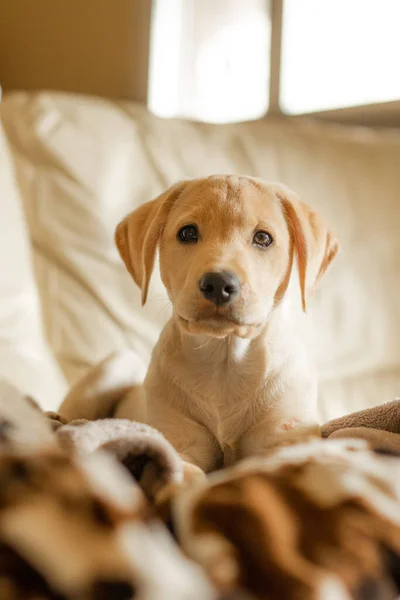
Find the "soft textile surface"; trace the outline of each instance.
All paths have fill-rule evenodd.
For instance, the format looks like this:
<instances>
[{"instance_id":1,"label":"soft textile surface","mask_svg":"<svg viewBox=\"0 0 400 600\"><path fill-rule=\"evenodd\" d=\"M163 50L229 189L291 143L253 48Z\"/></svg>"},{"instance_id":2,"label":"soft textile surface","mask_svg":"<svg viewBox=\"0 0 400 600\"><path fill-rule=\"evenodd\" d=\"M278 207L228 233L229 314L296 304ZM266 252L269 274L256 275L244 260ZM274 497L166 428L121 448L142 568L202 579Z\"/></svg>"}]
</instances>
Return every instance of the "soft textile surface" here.
<instances>
[{"instance_id":1,"label":"soft textile surface","mask_svg":"<svg viewBox=\"0 0 400 600\"><path fill-rule=\"evenodd\" d=\"M50 447L54 447L55 441L50 424L43 419L41 410L35 402L31 398L24 396L12 385L8 381L0 380L0 450L17 449L25 451L45 448Z\"/></svg>"},{"instance_id":2,"label":"soft textile surface","mask_svg":"<svg viewBox=\"0 0 400 600\"><path fill-rule=\"evenodd\" d=\"M113 241L114 227L123 216L179 179L219 172L242 173L285 182L324 215L337 233L343 249L310 304L309 325L311 330L306 336L320 372L321 417L323 421L393 398L400 390L400 334L398 209L400 184L400 135L312 123L302 120L269 120L221 126L155 118L141 106L73 95L49 93L15 93L3 99L0 111L12 155L33 245L36 275L41 298L46 332L56 358L71 382L110 353L130 345L146 362L169 312L169 304L158 276L154 277L149 304L141 309L139 292L120 261ZM1 255L17 271L13 257L16 245L7 245Z\"/></svg>"},{"instance_id":3,"label":"soft textile surface","mask_svg":"<svg viewBox=\"0 0 400 600\"><path fill-rule=\"evenodd\" d=\"M178 538L187 552L202 564L218 586L224 589L243 587L260 599L319 598L326 600L367 599L395 599L398 593L400 557L400 463L397 458L385 459L372 453L364 441L321 441L280 449L268 458L251 460L224 473L211 476L201 489L189 490L177 495L171 502L172 521Z\"/></svg>"},{"instance_id":4,"label":"soft textile surface","mask_svg":"<svg viewBox=\"0 0 400 600\"><path fill-rule=\"evenodd\" d=\"M17 183L11 151L0 122L0 378L5 377L12 383L22 388L26 392L40 398L44 409L55 409L67 388L66 382L44 336L39 293L37 288L33 270L33 255L29 238L29 230L24 216L22 199Z\"/></svg>"},{"instance_id":5,"label":"soft textile surface","mask_svg":"<svg viewBox=\"0 0 400 600\"><path fill-rule=\"evenodd\" d=\"M174 449L157 430L143 424L122 419L104 419L97 421L84 423L80 422L60 427L57 431L57 436L64 448L73 449L82 454L94 452L101 449L111 452L128 470L134 478L138 481L148 497L154 500L163 487L170 484L181 484L183 480L182 460Z\"/></svg>"},{"instance_id":6,"label":"soft textile surface","mask_svg":"<svg viewBox=\"0 0 400 600\"><path fill-rule=\"evenodd\" d=\"M333 420L327 423L323 426L321 431L323 437L336 438L360 438L368 441L371 447L400 453L400 398L382 405L360 411Z\"/></svg>"},{"instance_id":7,"label":"soft textile surface","mask_svg":"<svg viewBox=\"0 0 400 600\"><path fill-rule=\"evenodd\" d=\"M2 600L138 600L368 600L395 600L400 588L400 459L371 451L364 440L319 440L278 449L264 458L250 459L195 483L183 483L181 459L159 432L141 424L119 419L64 422L56 413L49 413L46 419L36 404L7 384L0 383L0 596Z\"/></svg>"},{"instance_id":8,"label":"soft textile surface","mask_svg":"<svg viewBox=\"0 0 400 600\"><path fill-rule=\"evenodd\" d=\"M134 597L140 600L213 600L217 595L201 569L184 557L162 524L154 517L151 505L142 492L140 477L137 482L130 472L122 467L112 454L118 454L117 448L93 451L94 429L82 424L74 426L87 431L86 452L62 449L50 425L38 409L9 386L0 382L1 400L8 398L13 414L0 403L0 596L1 600L130 600ZM151 447L151 441L143 442L144 434L155 439L155 450L149 453L153 464L158 464L159 486L164 485L172 475L175 482L179 464L172 448L160 442L161 435L137 426L137 435L130 431L131 457L141 458ZM98 444L103 445L106 439L117 441L110 431L110 422L98 429ZM127 423L116 424L114 433L121 432L121 444L128 444ZM79 446L78 434L74 437L74 445ZM72 424L65 429L71 435Z\"/></svg>"}]
</instances>

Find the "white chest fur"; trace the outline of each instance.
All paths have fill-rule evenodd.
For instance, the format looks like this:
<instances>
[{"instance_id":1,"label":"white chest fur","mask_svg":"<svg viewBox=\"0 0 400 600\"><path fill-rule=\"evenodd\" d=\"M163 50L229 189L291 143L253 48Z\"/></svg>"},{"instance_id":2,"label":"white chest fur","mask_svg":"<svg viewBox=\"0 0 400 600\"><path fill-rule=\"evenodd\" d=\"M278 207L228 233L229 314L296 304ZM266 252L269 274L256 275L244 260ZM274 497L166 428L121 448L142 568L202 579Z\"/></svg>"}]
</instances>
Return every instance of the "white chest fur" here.
<instances>
[{"instance_id":1,"label":"white chest fur","mask_svg":"<svg viewBox=\"0 0 400 600\"><path fill-rule=\"evenodd\" d=\"M262 424L262 442L276 433L284 423L293 419L301 420L306 413L304 402L310 406L309 395L316 395L310 386L310 376L307 357L302 344L294 333L294 329L286 321L271 319L266 330L253 339L243 339L232 335L222 339L182 334L172 320L164 330L155 351L146 381L146 392L150 424L160 429L185 456L188 447L201 455L201 443L206 444L211 453L212 439L217 441L225 456L235 456L236 450L242 455L243 444L249 445L249 438L258 424ZM193 461L202 464L203 455Z\"/></svg>"},{"instance_id":2,"label":"white chest fur","mask_svg":"<svg viewBox=\"0 0 400 600\"><path fill-rule=\"evenodd\" d=\"M250 340L232 336L222 339L215 339L191 336L183 339L178 352L172 352L166 359L164 369L168 371L168 376L173 377L177 386L182 392L182 409L213 433L222 448L233 445L243 432L257 419L260 412L266 409L265 402L272 401L275 395L274 384L274 372L278 371L276 354L270 343L266 343L262 337ZM279 361L284 357L279 351Z\"/></svg>"}]
</instances>

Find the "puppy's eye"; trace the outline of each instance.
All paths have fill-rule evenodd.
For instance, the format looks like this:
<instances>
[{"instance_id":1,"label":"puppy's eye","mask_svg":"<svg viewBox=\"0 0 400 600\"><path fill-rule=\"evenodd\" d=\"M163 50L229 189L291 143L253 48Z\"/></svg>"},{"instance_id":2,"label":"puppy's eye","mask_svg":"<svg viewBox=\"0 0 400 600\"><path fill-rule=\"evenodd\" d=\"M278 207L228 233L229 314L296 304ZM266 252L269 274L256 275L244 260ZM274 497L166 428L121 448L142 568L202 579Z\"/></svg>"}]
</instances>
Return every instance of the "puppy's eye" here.
<instances>
[{"instance_id":1,"label":"puppy's eye","mask_svg":"<svg viewBox=\"0 0 400 600\"><path fill-rule=\"evenodd\" d=\"M198 240L198 231L196 226L194 225L188 225L183 227L178 231L178 232L177 236L179 241L183 243L196 243Z\"/></svg>"},{"instance_id":2,"label":"puppy's eye","mask_svg":"<svg viewBox=\"0 0 400 600\"><path fill-rule=\"evenodd\" d=\"M258 231L254 234L253 239L253 243L258 246L266 248L267 247L273 243L273 239L271 235L268 232L264 231Z\"/></svg>"}]
</instances>

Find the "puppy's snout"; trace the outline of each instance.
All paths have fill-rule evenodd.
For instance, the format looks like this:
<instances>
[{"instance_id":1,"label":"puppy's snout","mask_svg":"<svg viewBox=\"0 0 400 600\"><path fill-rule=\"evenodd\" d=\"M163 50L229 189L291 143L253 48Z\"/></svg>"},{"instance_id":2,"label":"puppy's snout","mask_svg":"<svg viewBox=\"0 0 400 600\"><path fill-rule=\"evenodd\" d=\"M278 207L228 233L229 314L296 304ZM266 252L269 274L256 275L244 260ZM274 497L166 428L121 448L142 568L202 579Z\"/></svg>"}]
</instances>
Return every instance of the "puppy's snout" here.
<instances>
[{"instance_id":1,"label":"puppy's snout","mask_svg":"<svg viewBox=\"0 0 400 600\"><path fill-rule=\"evenodd\" d=\"M206 299L217 305L220 305L228 303L236 296L240 288L240 283L238 278L234 273L224 271L222 272L210 272L203 275L199 282L199 288Z\"/></svg>"}]
</instances>

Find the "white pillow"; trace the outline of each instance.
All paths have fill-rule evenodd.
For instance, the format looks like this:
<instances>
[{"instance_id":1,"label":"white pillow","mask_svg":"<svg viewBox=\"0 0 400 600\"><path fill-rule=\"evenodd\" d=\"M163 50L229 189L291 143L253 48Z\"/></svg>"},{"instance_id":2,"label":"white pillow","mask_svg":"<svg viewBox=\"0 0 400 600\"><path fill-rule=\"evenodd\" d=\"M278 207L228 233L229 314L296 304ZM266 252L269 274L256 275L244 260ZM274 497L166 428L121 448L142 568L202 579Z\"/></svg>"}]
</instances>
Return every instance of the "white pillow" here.
<instances>
[{"instance_id":1,"label":"white pillow","mask_svg":"<svg viewBox=\"0 0 400 600\"><path fill-rule=\"evenodd\" d=\"M29 236L25 221L8 146L0 122L0 380L5 379L12 383L23 392L31 395L47 410L55 410L62 399L67 387L66 381L53 356L43 334L39 299L31 263L32 258Z\"/></svg>"}]
</instances>

